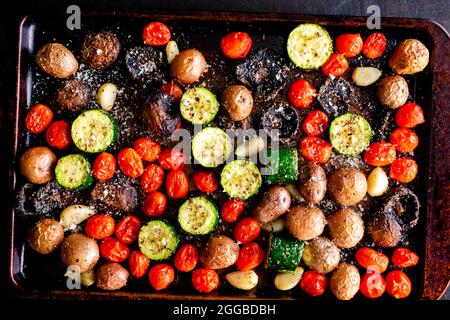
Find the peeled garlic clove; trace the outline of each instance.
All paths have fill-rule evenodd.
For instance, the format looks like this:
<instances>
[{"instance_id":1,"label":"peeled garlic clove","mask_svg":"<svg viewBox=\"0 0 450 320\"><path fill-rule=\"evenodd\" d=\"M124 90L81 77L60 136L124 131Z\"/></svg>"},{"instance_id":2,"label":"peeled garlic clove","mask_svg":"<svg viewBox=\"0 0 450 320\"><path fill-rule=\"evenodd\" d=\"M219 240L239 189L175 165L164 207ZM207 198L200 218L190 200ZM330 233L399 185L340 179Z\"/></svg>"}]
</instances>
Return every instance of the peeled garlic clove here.
<instances>
[{"instance_id":1,"label":"peeled garlic clove","mask_svg":"<svg viewBox=\"0 0 450 320\"><path fill-rule=\"evenodd\" d=\"M388 178L385 172L381 167L376 167L378 168L373 169L371 173L369 175L367 179L368 189L367 187L367 192L368 192L370 196L374 197L383 195L387 190L388 189L388 185L389 183Z\"/></svg>"},{"instance_id":2,"label":"peeled garlic clove","mask_svg":"<svg viewBox=\"0 0 450 320\"><path fill-rule=\"evenodd\" d=\"M96 276L94 271L92 270L90 271L89 271L81 273L80 278L81 283L82 285L87 287L90 286L94 284L96 280Z\"/></svg>"},{"instance_id":3,"label":"peeled garlic clove","mask_svg":"<svg viewBox=\"0 0 450 320\"><path fill-rule=\"evenodd\" d=\"M234 287L238 289L245 290L250 290L254 288L258 283L258 275L252 270L248 270L250 271L237 271L229 273L225 276L226 280Z\"/></svg>"},{"instance_id":4,"label":"peeled garlic clove","mask_svg":"<svg viewBox=\"0 0 450 320\"><path fill-rule=\"evenodd\" d=\"M170 65L172 62L179 53L179 50L177 45L175 41L172 40L168 42L166 46L166 50L167 60Z\"/></svg>"},{"instance_id":5,"label":"peeled garlic clove","mask_svg":"<svg viewBox=\"0 0 450 320\"><path fill-rule=\"evenodd\" d=\"M60 217L60 224L67 230L74 230L77 226L79 224L88 218L95 214L95 210L90 207L83 205L76 204L67 207L61 212Z\"/></svg>"},{"instance_id":6,"label":"peeled garlic clove","mask_svg":"<svg viewBox=\"0 0 450 320\"><path fill-rule=\"evenodd\" d=\"M352 79L354 83L358 86L368 86L374 83L379 79L382 74L380 70L376 68L372 67L356 67L352 75Z\"/></svg>"},{"instance_id":7,"label":"peeled garlic clove","mask_svg":"<svg viewBox=\"0 0 450 320\"><path fill-rule=\"evenodd\" d=\"M286 291L291 289L298 285L303 275L304 270L302 267L298 267L294 272L283 272L279 273L275 276L274 283L275 287L280 290L282 291Z\"/></svg>"},{"instance_id":8,"label":"peeled garlic clove","mask_svg":"<svg viewBox=\"0 0 450 320\"><path fill-rule=\"evenodd\" d=\"M248 157L256 154L260 152L260 151L264 149L264 141L261 137L257 136L255 136L249 139L249 140L242 143L237 147L235 152L236 156L241 157Z\"/></svg>"},{"instance_id":9,"label":"peeled garlic clove","mask_svg":"<svg viewBox=\"0 0 450 320\"><path fill-rule=\"evenodd\" d=\"M107 111L111 110L115 102L117 96L118 90L116 86L114 84L110 83L104 83L99 89L97 93L97 100L99 104L103 110Z\"/></svg>"}]
</instances>

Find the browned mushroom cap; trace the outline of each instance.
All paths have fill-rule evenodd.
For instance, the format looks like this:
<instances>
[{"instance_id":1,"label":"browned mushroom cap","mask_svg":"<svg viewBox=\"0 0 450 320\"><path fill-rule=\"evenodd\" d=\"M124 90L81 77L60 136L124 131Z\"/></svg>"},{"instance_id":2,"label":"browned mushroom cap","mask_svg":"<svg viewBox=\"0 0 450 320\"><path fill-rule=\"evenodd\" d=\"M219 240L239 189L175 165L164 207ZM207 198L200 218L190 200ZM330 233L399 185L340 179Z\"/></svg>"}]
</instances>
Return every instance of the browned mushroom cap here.
<instances>
[{"instance_id":1,"label":"browned mushroom cap","mask_svg":"<svg viewBox=\"0 0 450 320\"><path fill-rule=\"evenodd\" d=\"M117 60L121 47L120 41L115 34L108 32L95 33L97 34L91 33L87 35L84 40L81 52L82 60L92 69L100 69L105 68Z\"/></svg>"}]
</instances>

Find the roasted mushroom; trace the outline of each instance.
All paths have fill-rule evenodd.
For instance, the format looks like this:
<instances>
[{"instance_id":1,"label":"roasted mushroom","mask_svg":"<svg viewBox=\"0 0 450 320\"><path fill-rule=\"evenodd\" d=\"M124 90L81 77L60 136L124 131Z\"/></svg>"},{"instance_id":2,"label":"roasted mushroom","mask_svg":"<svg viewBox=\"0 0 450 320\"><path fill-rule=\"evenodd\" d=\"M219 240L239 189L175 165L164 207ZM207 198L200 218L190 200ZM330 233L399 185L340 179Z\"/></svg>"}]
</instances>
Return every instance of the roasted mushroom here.
<instances>
[{"instance_id":1,"label":"roasted mushroom","mask_svg":"<svg viewBox=\"0 0 450 320\"><path fill-rule=\"evenodd\" d=\"M58 89L56 99L59 106L63 111L78 112L82 110L89 102L89 96L90 94L89 89L83 82L73 79L66 81L62 87Z\"/></svg>"},{"instance_id":2,"label":"roasted mushroom","mask_svg":"<svg viewBox=\"0 0 450 320\"><path fill-rule=\"evenodd\" d=\"M117 60L121 47L120 41L115 34L108 32L95 33L97 34L91 33L86 36L83 43L81 51L82 60L87 64L89 68L94 69L101 69L107 67Z\"/></svg>"},{"instance_id":3,"label":"roasted mushroom","mask_svg":"<svg viewBox=\"0 0 450 320\"><path fill-rule=\"evenodd\" d=\"M125 58L125 62L128 70L131 76L135 79L145 83L150 82L158 82L162 81L164 74L161 70L164 65L164 59L163 54L152 47L148 46L144 47L140 46L138 47L134 47L127 51Z\"/></svg>"}]
</instances>

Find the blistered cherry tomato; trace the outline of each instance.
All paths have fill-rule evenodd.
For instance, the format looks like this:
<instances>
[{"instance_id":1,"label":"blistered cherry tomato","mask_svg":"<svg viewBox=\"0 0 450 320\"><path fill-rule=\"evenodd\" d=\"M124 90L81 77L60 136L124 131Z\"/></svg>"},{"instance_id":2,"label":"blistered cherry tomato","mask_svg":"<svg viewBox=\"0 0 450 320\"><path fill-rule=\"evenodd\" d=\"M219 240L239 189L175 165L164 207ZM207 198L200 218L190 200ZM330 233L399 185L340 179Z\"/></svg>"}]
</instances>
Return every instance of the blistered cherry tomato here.
<instances>
[{"instance_id":1,"label":"blistered cherry tomato","mask_svg":"<svg viewBox=\"0 0 450 320\"><path fill-rule=\"evenodd\" d=\"M409 129L405 128L398 128L393 131L390 137L390 141L394 146L397 151L404 153L410 153L414 151L418 145L419 141L418 135Z\"/></svg>"},{"instance_id":2,"label":"blistered cherry tomato","mask_svg":"<svg viewBox=\"0 0 450 320\"><path fill-rule=\"evenodd\" d=\"M174 170L179 169L183 166L186 161L186 157L182 150L174 149L165 149L161 151L161 152L158 160L161 167L166 170Z\"/></svg>"},{"instance_id":3,"label":"blistered cherry tomato","mask_svg":"<svg viewBox=\"0 0 450 320\"><path fill-rule=\"evenodd\" d=\"M416 266L419 262L419 258L417 254L406 248L396 248L393 253L393 254L391 258L393 264L398 267L402 268L406 268Z\"/></svg>"},{"instance_id":4,"label":"blistered cherry tomato","mask_svg":"<svg viewBox=\"0 0 450 320\"><path fill-rule=\"evenodd\" d=\"M155 191L148 194L145 199L142 206L142 211L143 209L144 214L150 217L156 217L160 216L164 213L166 208L167 202L166 196L162 193L158 191Z\"/></svg>"},{"instance_id":5,"label":"blistered cherry tomato","mask_svg":"<svg viewBox=\"0 0 450 320\"><path fill-rule=\"evenodd\" d=\"M316 90L312 84L305 80L301 79L295 81L291 86L288 93L288 99L292 105L298 108L308 108L314 100L316 96Z\"/></svg>"},{"instance_id":6,"label":"blistered cherry tomato","mask_svg":"<svg viewBox=\"0 0 450 320\"><path fill-rule=\"evenodd\" d=\"M182 272L189 272L193 270L196 266L198 262L198 252L197 247L192 244L185 244L180 247L175 255L174 260L174 265L176 269Z\"/></svg>"},{"instance_id":7,"label":"blistered cherry tomato","mask_svg":"<svg viewBox=\"0 0 450 320\"><path fill-rule=\"evenodd\" d=\"M326 163L332 155L332 148L330 143L318 137L306 137L301 140L300 145L300 150L304 158L309 161L319 163Z\"/></svg>"},{"instance_id":8,"label":"blistered cherry tomato","mask_svg":"<svg viewBox=\"0 0 450 320\"><path fill-rule=\"evenodd\" d=\"M408 183L412 181L417 176L418 170L418 166L415 160L407 158L398 158L390 165L390 172L389 176L393 179L403 183Z\"/></svg>"},{"instance_id":9,"label":"blistered cherry tomato","mask_svg":"<svg viewBox=\"0 0 450 320\"><path fill-rule=\"evenodd\" d=\"M411 292L412 287L411 282L407 275L401 271L397 270L393 270L386 275L386 290L388 294L398 299L405 298L409 296Z\"/></svg>"},{"instance_id":10,"label":"blistered cherry tomato","mask_svg":"<svg viewBox=\"0 0 450 320\"><path fill-rule=\"evenodd\" d=\"M405 128L413 128L416 126L425 122L423 111L421 107L415 103L409 102L404 105L397 110L395 117L395 122L397 126Z\"/></svg>"},{"instance_id":11,"label":"blistered cherry tomato","mask_svg":"<svg viewBox=\"0 0 450 320\"><path fill-rule=\"evenodd\" d=\"M103 152L98 155L93 164L93 175L95 179L102 181L106 181L112 178L116 170L116 160L113 155L107 152Z\"/></svg>"},{"instance_id":12,"label":"blistered cherry tomato","mask_svg":"<svg viewBox=\"0 0 450 320\"><path fill-rule=\"evenodd\" d=\"M42 104L37 104L32 107L28 114L25 121L26 127L30 132L37 134L41 133L46 130L52 121L54 115L51 109L46 106Z\"/></svg>"},{"instance_id":13,"label":"blistered cherry tomato","mask_svg":"<svg viewBox=\"0 0 450 320\"><path fill-rule=\"evenodd\" d=\"M390 143L384 142L375 142L370 144L368 148L364 152L364 161L368 164L372 166L385 166L393 163L396 158L396 151L394 145Z\"/></svg>"},{"instance_id":14,"label":"blistered cherry tomato","mask_svg":"<svg viewBox=\"0 0 450 320\"><path fill-rule=\"evenodd\" d=\"M52 123L48 128L46 132L46 140L47 144L58 149L65 149L70 146L72 142L71 133L71 129L69 125L66 121L60 120Z\"/></svg>"},{"instance_id":15,"label":"blistered cherry tomato","mask_svg":"<svg viewBox=\"0 0 450 320\"><path fill-rule=\"evenodd\" d=\"M247 55L251 48L252 44L252 39L247 33L243 32L232 32L221 39L220 45L223 52L225 56L231 59L239 59L243 58Z\"/></svg>"},{"instance_id":16,"label":"blistered cherry tomato","mask_svg":"<svg viewBox=\"0 0 450 320\"><path fill-rule=\"evenodd\" d=\"M325 132L328 127L329 122L328 121L328 116L323 112L319 110L312 110L307 116L303 122L302 127L303 131L309 136L319 136Z\"/></svg>"},{"instance_id":17,"label":"blistered cherry tomato","mask_svg":"<svg viewBox=\"0 0 450 320\"><path fill-rule=\"evenodd\" d=\"M319 296L323 294L326 289L327 285L327 279L324 275L319 273L315 271L305 271L300 282L300 286L304 292L311 296Z\"/></svg>"},{"instance_id":18,"label":"blistered cherry tomato","mask_svg":"<svg viewBox=\"0 0 450 320\"><path fill-rule=\"evenodd\" d=\"M110 236L114 234L115 228L115 222L112 217L108 215L99 214L93 216L88 219L85 227L85 231L86 235L90 237L98 240L103 239Z\"/></svg>"},{"instance_id":19,"label":"blistered cherry tomato","mask_svg":"<svg viewBox=\"0 0 450 320\"><path fill-rule=\"evenodd\" d=\"M251 242L246 244L240 248L239 255L236 264L237 268L242 271L246 271L251 270L255 268L262 263L265 257L265 252L257 242Z\"/></svg>"},{"instance_id":20,"label":"blistered cherry tomato","mask_svg":"<svg viewBox=\"0 0 450 320\"><path fill-rule=\"evenodd\" d=\"M245 204L244 201L235 199L231 199L224 202L221 209L221 215L222 219L226 222L236 222L239 217L243 212L245 208Z\"/></svg>"},{"instance_id":21,"label":"blistered cherry tomato","mask_svg":"<svg viewBox=\"0 0 450 320\"><path fill-rule=\"evenodd\" d=\"M119 263L125 261L129 256L130 251L127 245L112 237L108 237L103 239L100 245L100 255L107 260L111 262L117 262Z\"/></svg>"},{"instance_id":22,"label":"blistered cherry tomato","mask_svg":"<svg viewBox=\"0 0 450 320\"><path fill-rule=\"evenodd\" d=\"M167 194L170 198L175 199L180 199L186 197L188 193L188 179L186 175L183 170L177 169L179 170L172 170L167 174L166 183L166 188Z\"/></svg>"},{"instance_id":23,"label":"blistered cherry tomato","mask_svg":"<svg viewBox=\"0 0 450 320\"><path fill-rule=\"evenodd\" d=\"M257 219L248 217L243 219L237 223L233 231L234 238L238 243L245 244L253 241L259 237L261 229L260 223Z\"/></svg>"},{"instance_id":24,"label":"blistered cherry tomato","mask_svg":"<svg viewBox=\"0 0 450 320\"><path fill-rule=\"evenodd\" d=\"M153 288L158 291L161 290L165 289L174 281L174 277L175 275L173 267L167 264L159 264L152 267L149 272L149 281Z\"/></svg>"},{"instance_id":25,"label":"blistered cherry tomato","mask_svg":"<svg viewBox=\"0 0 450 320\"><path fill-rule=\"evenodd\" d=\"M142 160L139 155L134 149L130 148L126 148L119 152L118 157L118 163L120 168L124 174L132 178L136 178L141 176L144 172L144 168Z\"/></svg>"},{"instance_id":26,"label":"blistered cherry tomato","mask_svg":"<svg viewBox=\"0 0 450 320\"><path fill-rule=\"evenodd\" d=\"M174 102L178 102L180 101L183 94L183 93L180 87L173 81L172 81L165 84L161 87L161 90L170 96L171 96Z\"/></svg>"},{"instance_id":27,"label":"blistered cherry tomato","mask_svg":"<svg viewBox=\"0 0 450 320\"><path fill-rule=\"evenodd\" d=\"M140 278L144 276L148 269L150 265L150 259L144 255L141 251L137 250L135 250L130 254L129 259L129 268L131 275L135 277L136 278Z\"/></svg>"},{"instance_id":28,"label":"blistered cherry tomato","mask_svg":"<svg viewBox=\"0 0 450 320\"><path fill-rule=\"evenodd\" d=\"M121 242L126 244L130 244L136 241L139 233L140 228L142 224L139 218L135 216L126 216L117 224L116 231L116 236Z\"/></svg>"},{"instance_id":29,"label":"blistered cherry tomato","mask_svg":"<svg viewBox=\"0 0 450 320\"><path fill-rule=\"evenodd\" d=\"M219 283L219 277L216 271L208 268L200 268L192 271L192 281L194 288L200 292L205 293L211 292L217 288Z\"/></svg>"},{"instance_id":30,"label":"blistered cherry tomato","mask_svg":"<svg viewBox=\"0 0 450 320\"><path fill-rule=\"evenodd\" d=\"M136 140L133 145L134 150L136 151L141 158L141 159L146 161L151 162L155 161L157 159L160 152L160 146L154 141L150 138L146 137L143 137Z\"/></svg>"},{"instance_id":31,"label":"blistered cherry tomato","mask_svg":"<svg viewBox=\"0 0 450 320\"><path fill-rule=\"evenodd\" d=\"M385 36L381 33L374 33L370 35L369 35L364 42L362 47L362 51L365 56L369 58L374 59L381 57L384 52L386 48L386 40Z\"/></svg>"},{"instance_id":32,"label":"blistered cherry tomato","mask_svg":"<svg viewBox=\"0 0 450 320\"><path fill-rule=\"evenodd\" d=\"M156 164L151 164L146 167L142 176L141 175L140 183L142 190L146 193L150 193L155 191L159 189L163 183L164 177L164 172L162 168L158 165Z\"/></svg>"},{"instance_id":33,"label":"blistered cherry tomato","mask_svg":"<svg viewBox=\"0 0 450 320\"><path fill-rule=\"evenodd\" d=\"M342 54L338 53L332 53L327 62L322 66L322 71L325 75L330 76L341 76L346 72L349 67L349 65L347 59Z\"/></svg>"},{"instance_id":34,"label":"blistered cherry tomato","mask_svg":"<svg viewBox=\"0 0 450 320\"><path fill-rule=\"evenodd\" d=\"M200 191L209 193L213 192L219 188L219 183L218 179L216 175L213 171L206 171L202 170L204 171L197 171L193 173L193 181L195 185Z\"/></svg>"},{"instance_id":35,"label":"blistered cherry tomato","mask_svg":"<svg viewBox=\"0 0 450 320\"><path fill-rule=\"evenodd\" d=\"M363 247L358 249L355 255L355 258L359 265L368 270L368 271L382 273L386 270L389 264L389 258L382 253L367 247Z\"/></svg>"},{"instance_id":36,"label":"blistered cherry tomato","mask_svg":"<svg viewBox=\"0 0 450 320\"><path fill-rule=\"evenodd\" d=\"M144 43L153 46L161 46L166 44L170 41L171 37L170 31L168 27L164 24L160 22L152 22L143 28L143 39Z\"/></svg>"},{"instance_id":37,"label":"blistered cherry tomato","mask_svg":"<svg viewBox=\"0 0 450 320\"><path fill-rule=\"evenodd\" d=\"M367 272L361 277L360 286L360 290L363 295L368 298L377 298L382 296L385 291L386 283L384 277L380 273L374 272Z\"/></svg>"},{"instance_id":38,"label":"blistered cherry tomato","mask_svg":"<svg viewBox=\"0 0 450 320\"><path fill-rule=\"evenodd\" d=\"M361 52L363 44L363 41L360 35L361 34L341 34L343 35L339 35L336 39L336 50L347 58L351 58L356 56Z\"/></svg>"}]
</instances>

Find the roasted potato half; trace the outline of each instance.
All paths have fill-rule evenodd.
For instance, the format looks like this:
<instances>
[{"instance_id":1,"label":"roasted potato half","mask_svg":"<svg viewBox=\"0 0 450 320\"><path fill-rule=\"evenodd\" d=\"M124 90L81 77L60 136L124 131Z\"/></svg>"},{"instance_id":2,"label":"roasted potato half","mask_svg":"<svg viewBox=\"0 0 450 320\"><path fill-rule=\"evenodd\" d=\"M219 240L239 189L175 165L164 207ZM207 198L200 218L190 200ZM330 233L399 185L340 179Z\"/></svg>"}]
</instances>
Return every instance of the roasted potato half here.
<instances>
[{"instance_id":1,"label":"roasted potato half","mask_svg":"<svg viewBox=\"0 0 450 320\"><path fill-rule=\"evenodd\" d=\"M423 43L416 39L406 39L401 42L394 50L388 61L389 66L391 67L394 72L401 75L406 74L414 74L423 71L429 62L429 51Z\"/></svg>"}]
</instances>

